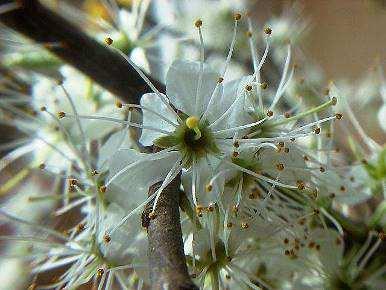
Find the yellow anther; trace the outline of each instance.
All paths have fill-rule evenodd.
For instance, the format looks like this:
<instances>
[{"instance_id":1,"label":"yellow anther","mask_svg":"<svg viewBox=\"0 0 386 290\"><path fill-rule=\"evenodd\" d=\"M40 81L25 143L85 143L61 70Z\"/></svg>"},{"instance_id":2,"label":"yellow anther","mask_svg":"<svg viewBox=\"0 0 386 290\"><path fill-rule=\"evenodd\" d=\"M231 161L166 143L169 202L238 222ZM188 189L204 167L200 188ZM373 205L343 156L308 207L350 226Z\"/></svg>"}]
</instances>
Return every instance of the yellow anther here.
<instances>
[{"instance_id":1,"label":"yellow anther","mask_svg":"<svg viewBox=\"0 0 386 290\"><path fill-rule=\"evenodd\" d=\"M194 130L194 131L196 134L195 138L193 139L197 140L201 138L201 133L198 127L199 122L199 118L195 116L191 116L186 119L185 123L188 128Z\"/></svg>"},{"instance_id":2,"label":"yellow anther","mask_svg":"<svg viewBox=\"0 0 386 290\"><path fill-rule=\"evenodd\" d=\"M187 126L189 129L193 129L198 126L199 120L198 118L194 116L191 116L187 118L185 122Z\"/></svg>"}]
</instances>

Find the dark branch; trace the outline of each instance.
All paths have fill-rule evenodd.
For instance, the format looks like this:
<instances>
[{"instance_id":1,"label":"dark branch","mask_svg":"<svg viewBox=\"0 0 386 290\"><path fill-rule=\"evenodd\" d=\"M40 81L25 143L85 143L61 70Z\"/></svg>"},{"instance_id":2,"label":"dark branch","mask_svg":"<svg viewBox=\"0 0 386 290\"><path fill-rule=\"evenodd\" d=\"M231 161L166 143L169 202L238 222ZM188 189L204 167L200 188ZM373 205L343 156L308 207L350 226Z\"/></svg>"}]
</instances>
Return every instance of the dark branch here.
<instances>
[{"instance_id":1,"label":"dark branch","mask_svg":"<svg viewBox=\"0 0 386 290\"><path fill-rule=\"evenodd\" d=\"M0 21L9 27L40 43L60 43L60 46L51 46L50 51L66 62L74 66L126 102L137 103L142 95L151 90L147 85L121 56L105 46L100 44L85 34L78 28L62 17L42 5L36 0L17 1L23 5L19 9L0 15ZM169 285L167 289L198 289L192 282L188 273L183 246L178 203L180 178L178 177L164 190L158 202L156 210L156 218L148 222L149 255L150 265L150 276L152 284L152 289L164 289L163 285ZM164 86L157 82L153 82L163 93L165 90ZM157 185L150 187L150 194L155 192ZM0 4L12 2L0 0Z\"/></svg>"},{"instance_id":2,"label":"dark branch","mask_svg":"<svg viewBox=\"0 0 386 290\"><path fill-rule=\"evenodd\" d=\"M149 204L144 212L143 223L147 227L149 243L148 253L150 266L150 278L152 286L151 289L161 290L162 289L193 290L198 289L192 282L188 273L183 247L182 235L179 214L179 205L178 207L180 178L178 175L164 190L157 203L155 211L155 217L149 220L148 215L152 209L152 204ZM161 184L159 183L152 186L149 191L149 195L154 194Z\"/></svg>"},{"instance_id":3,"label":"dark branch","mask_svg":"<svg viewBox=\"0 0 386 290\"><path fill-rule=\"evenodd\" d=\"M20 8L6 13L0 14L0 21L7 26L42 44L60 44L56 45L48 46L50 51L66 62L75 67L99 84L126 102L134 103L138 103L141 96L145 93L150 92L150 88L147 85L129 64L117 53L91 38L70 22L41 4L36 0L23 0L18 2L21 6ZM152 81L162 92L164 88L159 82ZM14 2L9 0L0 0L0 4Z\"/></svg>"}]
</instances>

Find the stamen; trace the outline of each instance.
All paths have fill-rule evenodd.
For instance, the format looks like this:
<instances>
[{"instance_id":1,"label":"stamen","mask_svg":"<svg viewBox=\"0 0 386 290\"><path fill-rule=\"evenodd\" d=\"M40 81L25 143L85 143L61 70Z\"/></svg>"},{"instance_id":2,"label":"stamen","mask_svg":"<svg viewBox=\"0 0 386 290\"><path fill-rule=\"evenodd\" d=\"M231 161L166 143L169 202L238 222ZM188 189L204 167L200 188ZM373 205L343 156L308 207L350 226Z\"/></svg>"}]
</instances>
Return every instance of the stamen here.
<instances>
[{"instance_id":1,"label":"stamen","mask_svg":"<svg viewBox=\"0 0 386 290\"><path fill-rule=\"evenodd\" d=\"M198 28L200 43L200 72L197 85L195 100L195 111L196 115L198 112L198 108L201 103L201 100L199 100L200 93L202 85L203 70L204 64L205 55L204 52L204 44L202 32L201 28L202 24L202 21L200 20L201 21L200 25L196 26Z\"/></svg>"},{"instance_id":2,"label":"stamen","mask_svg":"<svg viewBox=\"0 0 386 290\"><path fill-rule=\"evenodd\" d=\"M241 19L241 15L239 14L235 14L234 19L234 23L233 34L231 43L226 60L225 65L222 72L222 77L225 77L226 72L228 68L232 56L234 49L234 45L235 47L237 33L238 21L239 20Z\"/></svg>"},{"instance_id":3,"label":"stamen","mask_svg":"<svg viewBox=\"0 0 386 290\"><path fill-rule=\"evenodd\" d=\"M175 127L178 127L178 125L174 123L170 120L165 117L159 113L145 106L134 104L124 104L120 103L122 107L123 106L126 106L130 108L136 108L140 109L145 110L155 115L166 122Z\"/></svg>"},{"instance_id":4,"label":"stamen","mask_svg":"<svg viewBox=\"0 0 386 290\"><path fill-rule=\"evenodd\" d=\"M237 131L245 129L252 127L257 126L266 121L267 119L268 118L264 118L260 120L259 121L244 125L231 128L219 130L218 131L214 131L213 134L217 135L225 133L234 132L232 131Z\"/></svg>"},{"instance_id":5,"label":"stamen","mask_svg":"<svg viewBox=\"0 0 386 290\"><path fill-rule=\"evenodd\" d=\"M313 108L309 110L296 115L285 119L286 120L277 121L270 125L274 126L277 126L291 122L303 118L312 114L320 112L336 104L336 98L334 97L325 103Z\"/></svg>"}]
</instances>

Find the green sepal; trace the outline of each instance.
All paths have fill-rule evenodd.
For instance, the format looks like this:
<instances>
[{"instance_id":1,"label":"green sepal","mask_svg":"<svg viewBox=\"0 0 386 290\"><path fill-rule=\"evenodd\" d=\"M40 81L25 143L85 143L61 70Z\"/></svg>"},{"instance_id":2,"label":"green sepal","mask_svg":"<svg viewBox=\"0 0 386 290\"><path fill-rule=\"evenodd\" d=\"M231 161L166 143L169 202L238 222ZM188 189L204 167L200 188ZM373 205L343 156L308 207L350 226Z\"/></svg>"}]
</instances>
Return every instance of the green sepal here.
<instances>
[{"instance_id":1,"label":"green sepal","mask_svg":"<svg viewBox=\"0 0 386 290\"><path fill-rule=\"evenodd\" d=\"M164 148L162 149L168 148L174 146L178 144L178 142L177 138L173 135L166 135L168 136L163 136L158 138L153 141L154 145L160 148Z\"/></svg>"}]
</instances>

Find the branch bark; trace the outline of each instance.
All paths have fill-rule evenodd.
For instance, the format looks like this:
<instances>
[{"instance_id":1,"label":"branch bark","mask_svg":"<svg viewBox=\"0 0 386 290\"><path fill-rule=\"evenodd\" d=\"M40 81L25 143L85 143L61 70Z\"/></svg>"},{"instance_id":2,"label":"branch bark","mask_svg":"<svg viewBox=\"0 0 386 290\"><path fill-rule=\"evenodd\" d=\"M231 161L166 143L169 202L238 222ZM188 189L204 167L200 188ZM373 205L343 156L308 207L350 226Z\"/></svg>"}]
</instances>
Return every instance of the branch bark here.
<instances>
[{"instance_id":1,"label":"branch bark","mask_svg":"<svg viewBox=\"0 0 386 290\"><path fill-rule=\"evenodd\" d=\"M180 222L179 209L178 201L179 197L180 176L178 176L164 189L159 199L155 211L155 216L152 220L147 216L152 210L152 203L148 204L143 214L143 224L147 229L149 241L148 253L150 266L150 277L152 289L159 290L167 289L184 290L199 290L193 283L188 273L183 247L182 234ZM160 186L162 182L152 185L149 191L149 195L153 195Z\"/></svg>"},{"instance_id":2,"label":"branch bark","mask_svg":"<svg viewBox=\"0 0 386 290\"><path fill-rule=\"evenodd\" d=\"M139 103L140 96L150 91L149 87L128 63L118 54L104 45L99 43L90 37L73 24L58 14L44 6L36 0L19 0L20 8L4 13L0 14L0 22L39 43L44 44L59 44L57 45L48 45L47 49L64 61L70 64L91 78L96 82L126 102L135 103ZM152 80L154 85L164 92L164 86L155 80ZM0 0L0 5L8 3L15 2L10 0Z\"/></svg>"},{"instance_id":3,"label":"branch bark","mask_svg":"<svg viewBox=\"0 0 386 290\"><path fill-rule=\"evenodd\" d=\"M50 51L88 76L105 88L126 102L139 103L140 97L151 90L130 65L118 54L88 36L77 27L56 13L45 7L36 0L19 0L20 8L0 15L0 22L34 40L39 43L60 43L60 46L51 46ZM156 210L156 218L148 221L148 215L144 214L143 222L147 222L149 245L150 276L153 289L174 289L183 290L198 289L192 282L188 273L183 246L178 203L180 178L178 177L164 190L158 202ZM151 80L160 91L165 92L164 86L158 82ZM153 194L159 185L153 185L148 192ZM0 4L14 2L9 0L0 0Z\"/></svg>"}]
</instances>

